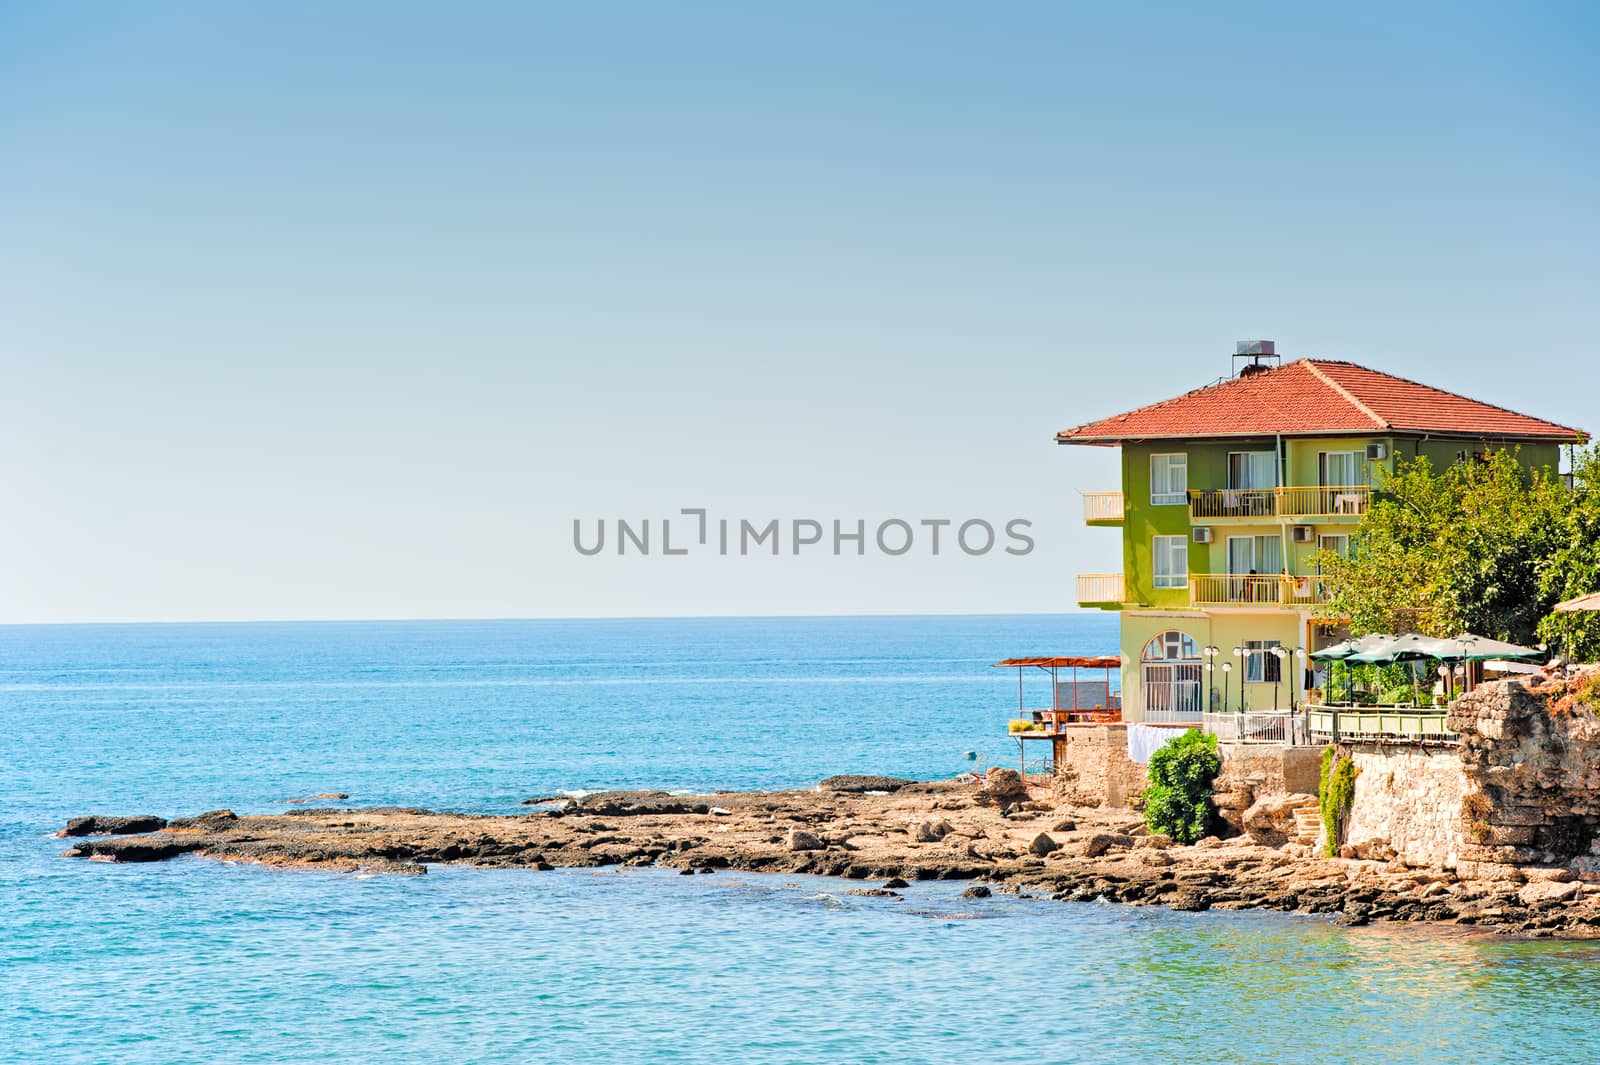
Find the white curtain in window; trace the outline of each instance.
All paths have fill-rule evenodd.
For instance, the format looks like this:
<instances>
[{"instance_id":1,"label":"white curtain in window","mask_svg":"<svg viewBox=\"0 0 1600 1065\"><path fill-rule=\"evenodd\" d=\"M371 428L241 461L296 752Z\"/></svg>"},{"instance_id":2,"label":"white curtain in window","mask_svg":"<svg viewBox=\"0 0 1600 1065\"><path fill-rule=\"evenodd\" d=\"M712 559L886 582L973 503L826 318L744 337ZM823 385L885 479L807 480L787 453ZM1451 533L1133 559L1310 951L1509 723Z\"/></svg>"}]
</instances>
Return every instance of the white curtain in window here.
<instances>
[{"instance_id":1,"label":"white curtain in window","mask_svg":"<svg viewBox=\"0 0 1600 1065\"><path fill-rule=\"evenodd\" d=\"M1275 487L1277 483L1277 458L1273 451L1261 452L1233 452L1229 454L1229 487L1235 489L1263 489Z\"/></svg>"},{"instance_id":2,"label":"white curtain in window","mask_svg":"<svg viewBox=\"0 0 1600 1065\"><path fill-rule=\"evenodd\" d=\"M1182 504L1187 501L1187 455L1182 453L1172 454L1156 454L1151 456L1151 505L1171 505Z\"/></svg>"},{"instance_id":3,"label":"white curtain in window","mask_svg":"<svg viewBox=\"0 0 1600 1065\"><path fill-rule=\"evenodd\" d=\"M1365 457L1363 452L1319 452L1319 484L1324 487L1341 487L1362 485L1365 481Z\"/></svg>"},{"instance_id":4,"label":"white curtain in window","mask_svg":"<svg viewBox=\"0 0 1600 1065\"><path fill-rule=\"evenodd\" d=\"M1153 556L1154 586L1158 588L1178 588L1187 586L1187 550L1188 538L1184 536L1155 536L1153 540Z\"/></svg>"}]
</instances>

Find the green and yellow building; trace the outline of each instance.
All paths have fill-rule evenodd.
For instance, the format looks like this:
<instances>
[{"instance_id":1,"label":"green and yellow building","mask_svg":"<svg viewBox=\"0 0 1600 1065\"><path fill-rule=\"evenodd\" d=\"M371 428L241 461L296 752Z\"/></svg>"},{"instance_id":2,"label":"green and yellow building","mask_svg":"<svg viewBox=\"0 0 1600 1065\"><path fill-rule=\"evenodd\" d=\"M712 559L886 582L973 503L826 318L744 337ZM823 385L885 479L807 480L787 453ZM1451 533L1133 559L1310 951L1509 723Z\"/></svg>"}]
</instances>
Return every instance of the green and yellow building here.
<instances>
[{"instance_id":1,"label":"green and yellow building","mask_svg":"<svg viewBox=\"0 0 1600 1065\"><path fill-rule=\"evenodd\" d=\"M1122 532L1122 572L1078 575L1077 603L1120 612L1123 716L1128 721L1199 721L1202 710L1285 708L1305 687L1300 653L1342 638L1337 619L1326 619L1314 558L1321 550L1348 551L1352 534L1395 463L1426 455L1436 469L1507 448L1529 465L1559 469L1561 446L1584 442L1583 432L1351 363L1307 358L1278 365L1271 341L1240 343L1234 376L1179 396L1060 432L1057 443L1121 448L1121 489L1084 494L1085 521Z\"/></svg>"}]
</instances>

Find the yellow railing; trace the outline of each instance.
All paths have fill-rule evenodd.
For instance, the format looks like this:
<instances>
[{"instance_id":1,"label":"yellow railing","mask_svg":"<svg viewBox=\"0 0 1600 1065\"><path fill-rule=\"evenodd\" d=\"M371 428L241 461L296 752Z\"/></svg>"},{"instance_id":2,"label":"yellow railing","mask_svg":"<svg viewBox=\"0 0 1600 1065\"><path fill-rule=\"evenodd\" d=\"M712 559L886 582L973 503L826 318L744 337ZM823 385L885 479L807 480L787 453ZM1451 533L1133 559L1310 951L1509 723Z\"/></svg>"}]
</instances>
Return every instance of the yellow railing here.
<instances>
[{"instance_id":1,"label":"yellow railing","mask_svg":"<svg viewBox=\"0 0 1600 1065\"><path fill-rule=\"evenodd\" d=\"M1367 486L1324 486L1320 487L1287 487L1278 489L1278 512L1285 516L1356 517L1365 514L1370 501L1371 489Z\"/></svg>"},{"instance_id":2,"label":"yellow railing","mask_svg":"<svg viewBox=\"0 0 1600 1065\"><path fill-rule=\"evenodd\" d=\"M1189 492L1189 511L1192 520L1211 521L1244 520L1260 518L1322 517L1327 518L1358 517L1366 513L1372 495L1370 486L1307 486L1247 489L1193 490Z\"/></svg>"},{"instance_id":3,"label":"yellow railing","mask_svg":"<svg viewBox=\"0 0 1600 1065\"><path fill-rule=\"evenodd\" d=\"M1084 519L1087 524L1112 523L1121 523L1124 519L1124 498L1122 492L1110 491L1083 492Z\"/></svg>"},{"instance_id":4,"label":"yellow railing","mask_svg":"<svg viewBox=\"0 0 1600 1065\"><path fill-rule=\"evenodd\" d=\"M1077 576L1077 602L1081 605L1109 603L1121 603L1125 601L1125 582L1123 573L1113 574L1081 574Z\"/></svg>"},{"instance_id":5,"label":"yellow railing","mask_svg":"<svg viewBox=\"0 0 1600 1065\"><path fill-rule=\"evenodd\" d=\"M1309 576L1235 575L1213 574L1209 575L1191 575L1190 580L1190 598L1193 605L1257 605L1295 607L1317 605L1326 601L1326 591L1319 579Z\"/></svg>"},{"instance_id":6,"label":"yellow railing","mask_svg":"<svg viewBox=\"0 0 1600 1065\"><path fill-rule=\"evenodd\" d=\"M1279 577L1267 575L1191 575L1190 580L1191 603L1198 605L1279 605L1281 597Z\"/></svg>"},{"instance_id":7,"label":"yellow railing","mask_svg":"<svg viewBox=\"0 0 1600 1065\"><path fill-rule=\"evenodd\" d=\"M1261 489L1233 489L1198 491L1189 491L1189 506L1191 519L1226 519L1272 517L1276 515L1276 490L1271 488Z\"/></svg>"}]
</instances>

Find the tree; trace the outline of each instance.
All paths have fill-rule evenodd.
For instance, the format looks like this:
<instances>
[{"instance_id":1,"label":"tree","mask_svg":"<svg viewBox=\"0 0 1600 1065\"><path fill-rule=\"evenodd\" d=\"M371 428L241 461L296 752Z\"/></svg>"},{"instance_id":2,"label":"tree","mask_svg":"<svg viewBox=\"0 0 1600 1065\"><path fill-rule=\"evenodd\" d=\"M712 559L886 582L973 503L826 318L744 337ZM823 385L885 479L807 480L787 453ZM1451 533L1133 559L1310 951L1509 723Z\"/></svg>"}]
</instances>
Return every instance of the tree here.
<instances>
[{"instance_id":1,"label":"tree","mask_svg":"<svg viewBox=\"0 0 1600 1065\"><path fill-rule=\"evenodd\" d=\"M1191 844L1212 833L1216 820L1216 811L1212 799L1213 783L1221 768L1216 736L1195 730L1186 729L1151 753L1148 772L1150 781L1143 794L1145 822L1151 831L1165 833L1178 843Z\"/></svg>"},{"instance_id":2,"label":"tree","mask_svg":"<svg viewBox=\"0 0 1600 1065\"><path fill-rule=\"evenodd\" d=\"M1581 452L1575 463L1573 489L1567 513L1565 536L1542 573L1541 590L1545 599L1556 602L1600 591L1600 446ZM1600 660L1600 612L1586 611L1567 613L1549 613L1538 625L1538 635L1568 655L1586 661Z\"/></svg>"},{"instance_id":3,"label":"tree","mask_svg":"<svg viewBox=\"0 0 1600 1065\"><path fill-rule=\"evenodd\" d=\"M1318 555L1328 595L1328 615L1348 617L1355 633L1416 631L1441 638L1465 631L1523 644L1537 643L1553 607L1567 587L1600 576L1600 465L1591 451L1583 455L1584 478L1572 492L1549 469L1524 467L1514 452L1499 451L1479 461L1457 463L1437 474L1424 457L1400 465L1370 505L1347 559L1325 551ZM1593 619L1568 623L1574 632L1600 631Z\"/></svg>"}]
</instances>

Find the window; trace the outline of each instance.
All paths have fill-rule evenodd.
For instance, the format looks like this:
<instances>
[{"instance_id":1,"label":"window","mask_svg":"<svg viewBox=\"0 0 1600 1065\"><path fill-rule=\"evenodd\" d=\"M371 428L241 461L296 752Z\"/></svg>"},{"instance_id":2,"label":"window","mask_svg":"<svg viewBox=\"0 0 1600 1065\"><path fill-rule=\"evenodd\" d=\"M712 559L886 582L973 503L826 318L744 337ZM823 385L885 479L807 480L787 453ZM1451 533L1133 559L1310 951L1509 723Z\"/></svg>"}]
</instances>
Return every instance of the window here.
<instances>
[{"instance_id":1,"label":"window","mask_svg":"<svg viewBox=\"0 0 1600 1065\"><path fill-rule=\"evenodd\" d=\"M1243 645L1245 652L1245 681L1255 683L1278 683L1281 678L1281 663L1278 657L1270 652L1270 649L1281 646L1281 640L1247 640Z\"/></svg>"},{"instance_id":2,"label":"window","mask_svg":"<svg viewBox=\"0 0 1600 1065\"><path fill-rule=\"evenodd\" d=\"M1318 547L1320 551L1333 553L1348 559L1351 555L1351 537L1347 534L1327 534L1318 536Z\"/></svg>"},{"instance_id":3,"label":"window","mask_svg":"<svg viewBox=\"0 0 1600 1065\"><path fill-rule=\"evenodd\" d=\"M1367 466L1364 452L1360 451L1318 452L1318 467L1319 487L1348 487L1367 484Z\"/></svg>"},{"instance_id":4,"label":"window","mask_svg":"<svg viewBox=\"0 0 1600 1065\"><path fill-rule=\"evenodd\" d=\"M1169 454L1154 454L1150 456L1151 505L1187 505L1187 455L1183 453Z\"/></svg>"},{"instance_id":5,"label":"window","mask_svg":"<svg viewBox=\"0 0 1600 1065\"><path fill-rule=\"evenodd\" d=\"M1145 721L1199 721L1202 708L1201 687L1202 669L1196 641L1184 632L1169 630L1155 636L1146 644L1141 657L1141 671L1143 686L1143 716Z\"/></svg>"},{"instance_id":6,"label":"window","mask_svg":"<svg viewBox=\"0 0 1600 1065\"><path fill-rule=\"evenodd\" d=\"M1188 576L1187 550L1188 536L1153 536L1153 554L1154 588L1182 588L1187 586Z\"/></svg>"},{"instance_id":7,"label":"window","mask_svg":"<svg viewBox=\"0 0 1600 1065\"><path fill-rule=\"evenodd\" d=\"M1277 576L1283 571L1281 534L1248 536L1231 536L1227 537L1228 557L1228 574L1235 576L1254 574Z\"/></svg>"},{"instance_id":8,"label":"window","mask_svg":"<svg viewBox=\"0 0 1600 1065\"><path fill-rule=\"evenodd\" d=\"M1274 451L1260 452L1230 452L1228 456L1229 489L1269 489L1277 486L1277 457Z\"/></svg>"},{"instance_id":9,"label":"window","mask_svg":"<svg viewBox=\"0 0 1600 1065\"><path fill-rule=\"evenodd\" d=\"M1146 645L1141 656L1143 661L1180 661L1189 660L1198 661L1199 656L1196 641L1188 635L1176 630L1168 630L1152 638Z\"/></svg>"}]
</instances>

